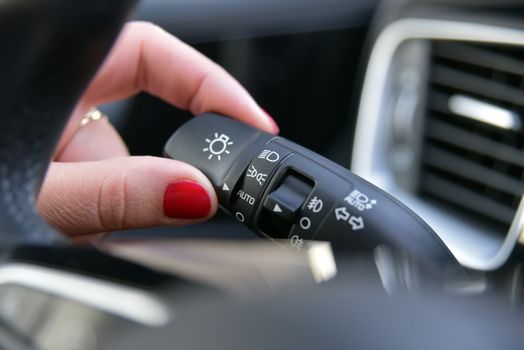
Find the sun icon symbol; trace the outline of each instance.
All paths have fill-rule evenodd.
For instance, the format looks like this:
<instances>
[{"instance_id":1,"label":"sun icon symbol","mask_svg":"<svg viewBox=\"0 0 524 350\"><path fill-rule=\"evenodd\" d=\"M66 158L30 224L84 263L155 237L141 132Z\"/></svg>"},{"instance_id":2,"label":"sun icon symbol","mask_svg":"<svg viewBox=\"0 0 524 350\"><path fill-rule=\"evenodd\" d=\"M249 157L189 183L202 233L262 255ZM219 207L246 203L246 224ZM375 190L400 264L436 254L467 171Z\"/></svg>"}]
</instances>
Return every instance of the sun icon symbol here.
<instances>
[{"instance_id":1,"label":"sun icon symbol","mask_svg":"<svg viewBox=\"0 0 524 350\"><path fill-rule=\"evenodd\" d=\"M210 153L208 157L209 160L213 158L213 156L217 156L218 160L221 160L221 154L223 153L230 154L229 149L228 151L227 146L234 144L230 141L230 137L224 134L218 135L218 133L214 133L214 139L212 140L206 138L205 141L210 145L202 150L204 152L208 152Z\"/></svg>"}]
</instances>

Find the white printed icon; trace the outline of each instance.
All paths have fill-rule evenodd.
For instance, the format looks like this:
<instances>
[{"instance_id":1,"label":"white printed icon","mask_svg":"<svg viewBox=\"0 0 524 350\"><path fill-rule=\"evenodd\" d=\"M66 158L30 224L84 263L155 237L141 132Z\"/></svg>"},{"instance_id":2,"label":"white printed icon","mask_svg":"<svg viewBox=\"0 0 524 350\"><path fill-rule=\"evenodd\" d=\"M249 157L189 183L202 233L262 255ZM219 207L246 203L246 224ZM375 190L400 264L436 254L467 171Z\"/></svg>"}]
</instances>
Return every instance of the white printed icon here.
<instances>
[{"instance_id":1,"label":"white printed icon","mask_svg":"<svg viewBox=\"0 0 524 350\"><path fill-rule=\"evenodd\" d=\"M298 250L300 250L304 244L303 239L302 239L297 235L293 235L290 239L290 245L294 248Z\"/></svg>"},{"instance_id":2,"label":"white printed icon","mask_svg":"<svg viewBox=\"0 0 524 350\"><path fill-rule=\"evenodd\" d=\"M255 201L255 198L243 190L241 189L239 189L236 195L241 199L247 203L251 205L254 205Z\"/></svg>"},{"instance_id":3,"label":"white printed icon","mask_svg":"<svg viewBox=\"0 0 524 350\"><path fill-rule=\"evenodd\" d=\"M338 221L343 220L341 221L346 221L349 219L350 215L346 208L347 207L338 207L340 208L336 208L335 211L336 218Z\"/></svg>"},{"instance_id":4,"label":"white printed icon","mask_svg":"<svg viewBox=\"0 0 524 350\"><path fill-rule=\"evenodd\" d=\"M346 222L350 225L352 230L354 231L362 229L365 227L363 218L359 216L354 216L349 213L346 207L340 207L335 209L335 214L337 221L342 221Z\"/></svg>"},{"instance_id":5,"label":"white printed icon","mask_svg":"<svg viewBox=\"0 0 524 350\"><path fill-rule=\"evenodd\" d=\"M263 182L265 182L267 177L267 174L258 172L256 168L252 165L251 166L247 172L247 177L251 177L255 178L260 185L263 185Z\"/></svg>"},{"instance_id":6,"label":"white printed icon","mask_svg":"<svg viewBox=\"0 0 524 350\"><path fill-rule=\"evenodd\" d=\"M360 211L368 210L373 209L373 208L377 203L376 199L371 199L367 196L359 191L355 189L344 199L349 205L355 208Z\"/></svg>"},{"instance_id":7,"label":"white printed icon","mask_svg":"<svg viewBox=\"0 0 524 350\"><path fill-rule=\"evenodd\" d=\"M244 222L245 220L245 219L244 215L240 212L236 212L235 215L235 216L239 222Z\"/></svg>"},{"instance_id":8,"label":"white printed icon","mask_svg":"<svg viewBox=\"0 0 524 350\"><path fill-rule=\"evenodd\" d=\"M323 207L323 201L316 196L309 201L307 208L315 213L317 213L321 211Z\"/></svg>"},{"instance_id":9,"label":"white printed icon","mask_svg":"<svg viewBox=\"0 0 524 350\"><path fill-rule=\"evenodd\" d=\"M308 230L311 226L311 220L307 217L302 217L299 222L300 227L304 230Z\"/></svg>"},{"instance_id":10,"label":"white printed icon","mask_svg":"<svg viewBox=\"0 0 524 350\"><path fill-rule=\"evenodd\" d=\"M228 146L234 143L230 141L230 137L224 134L218 135L218 133L214 133L214 139L212 140L206 138L204 141L210 145L202 150L204 152L209 152L208 160L209 160L216 156L218 160L221 160L221 154L224 153L229 154Z\"/></svg>"},{"instance_id":11,"label":"white printed icon","mask_svg":"<svg viewBox=\"0 0 524 350\"><path fill-rule=\"evenodd\" d=\"M258 157L258 158L267 160L267 161L271 162L275 162L279 160L280 158L279 154L277 152L269 150L263 150L259 156Z\"/></svg>"},{"instance_id":12,"label":"white printed icon","mask_svg":"<svg viewBox=\"0 0 524 350\"><path fill-rule=\"evenodd\" d=\"M365 228L364 227L364 222L362 217L359 217L351 216L348 222L352 227L353 231L361 229Z\"/></svg>"}]
</instances>

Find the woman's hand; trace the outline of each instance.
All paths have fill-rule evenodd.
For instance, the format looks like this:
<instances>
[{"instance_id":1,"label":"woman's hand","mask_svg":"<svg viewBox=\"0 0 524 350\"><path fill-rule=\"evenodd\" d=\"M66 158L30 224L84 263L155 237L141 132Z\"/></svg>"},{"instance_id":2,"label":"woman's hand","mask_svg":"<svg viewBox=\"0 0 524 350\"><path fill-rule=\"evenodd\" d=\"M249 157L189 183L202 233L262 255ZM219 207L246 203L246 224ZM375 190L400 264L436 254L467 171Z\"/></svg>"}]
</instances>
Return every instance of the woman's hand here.
<instances>
[{"instance_id":1,"label":"woman's hand","mask_svg":"<svg viewBox=\"0 0 524 350\"><path fill-rule=\"evenodd\" d=\"M190 165L177 161L153 157L130 157L124 143L110 123L103 119L80 126L81 119L93 106L131 96L140 91L146 91L180 108L189 110L194 114L211 111L227 115L273 133L279 132L275 122L262 110L245 90L227 72L204 56L158 27L148 23L135 22L127 25L106 61L97 74L78 105L60 141L54 162L51 166L38 201L39 209L49 222L68 235L75 236L133 228L166 225L176 226L201 221L213 216L217 207L217 199L211 184L202 173Z\"/></svg>"}]
</instances>

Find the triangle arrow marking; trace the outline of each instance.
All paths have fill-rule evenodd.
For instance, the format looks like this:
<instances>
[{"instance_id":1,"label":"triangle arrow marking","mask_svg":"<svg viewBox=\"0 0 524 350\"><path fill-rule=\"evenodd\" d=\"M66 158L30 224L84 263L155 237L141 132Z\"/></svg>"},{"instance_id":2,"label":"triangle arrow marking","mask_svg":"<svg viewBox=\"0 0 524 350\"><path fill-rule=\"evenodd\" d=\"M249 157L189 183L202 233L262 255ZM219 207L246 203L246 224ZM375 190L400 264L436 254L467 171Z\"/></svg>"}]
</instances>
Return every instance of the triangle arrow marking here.
<instances>
[{"instance_id":1,"label":"triangle arrow marking","mask_svg":"<svg viewBox=\"0 0 524 350\"><path fill-rule=\"evenodd\" d=\"M224 183L223 188L222 186L222 190L227 191L229 191L230 190L228 186L227 187L227 183Z\"/></svg>"},{"instance_id":2,"label":"triangle arrow marking","mask_svg":"<svg viewBox=\"0 0 524 350\"><path fill-rule=\"evenodd\" d=\"M276 212L282 212L282 210L278 204L275 204L273 211Z\"/></svg>"}]
</instances>

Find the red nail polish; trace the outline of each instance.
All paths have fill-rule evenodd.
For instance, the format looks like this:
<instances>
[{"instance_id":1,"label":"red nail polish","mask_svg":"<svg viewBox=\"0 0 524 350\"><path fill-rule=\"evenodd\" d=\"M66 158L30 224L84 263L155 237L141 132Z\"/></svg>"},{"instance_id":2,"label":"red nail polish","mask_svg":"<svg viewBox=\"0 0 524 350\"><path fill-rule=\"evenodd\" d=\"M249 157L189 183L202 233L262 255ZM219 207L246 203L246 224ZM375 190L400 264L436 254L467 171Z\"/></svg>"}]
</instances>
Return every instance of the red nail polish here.
<instances>
[{"instance_id":1,"label":"red nail polish","mask_svg":"<svg viewBox=\"0 0 524 350\"><path fill-rule=\"evenodd\" d=\"M184 218L188 219L195 218L201 218L207 216L211 208L211 201L207 190L201 185L193 181L185 180L181 180L169 184L164 193L163 209L166 216L174 218Z\"/></svg>"},{"instance_id":2,"label":"red nail polish","mask_svg":"<svg viewBox=\"0 0 524 350\"><path fill-rule=\"evenodd\" d=\"M262 110L266 115L268 119L272 126L274 133L277 134L281 131L280 130L276 122L275 121L267 111L262 108Z\"/></svg>"}]
</instances>

